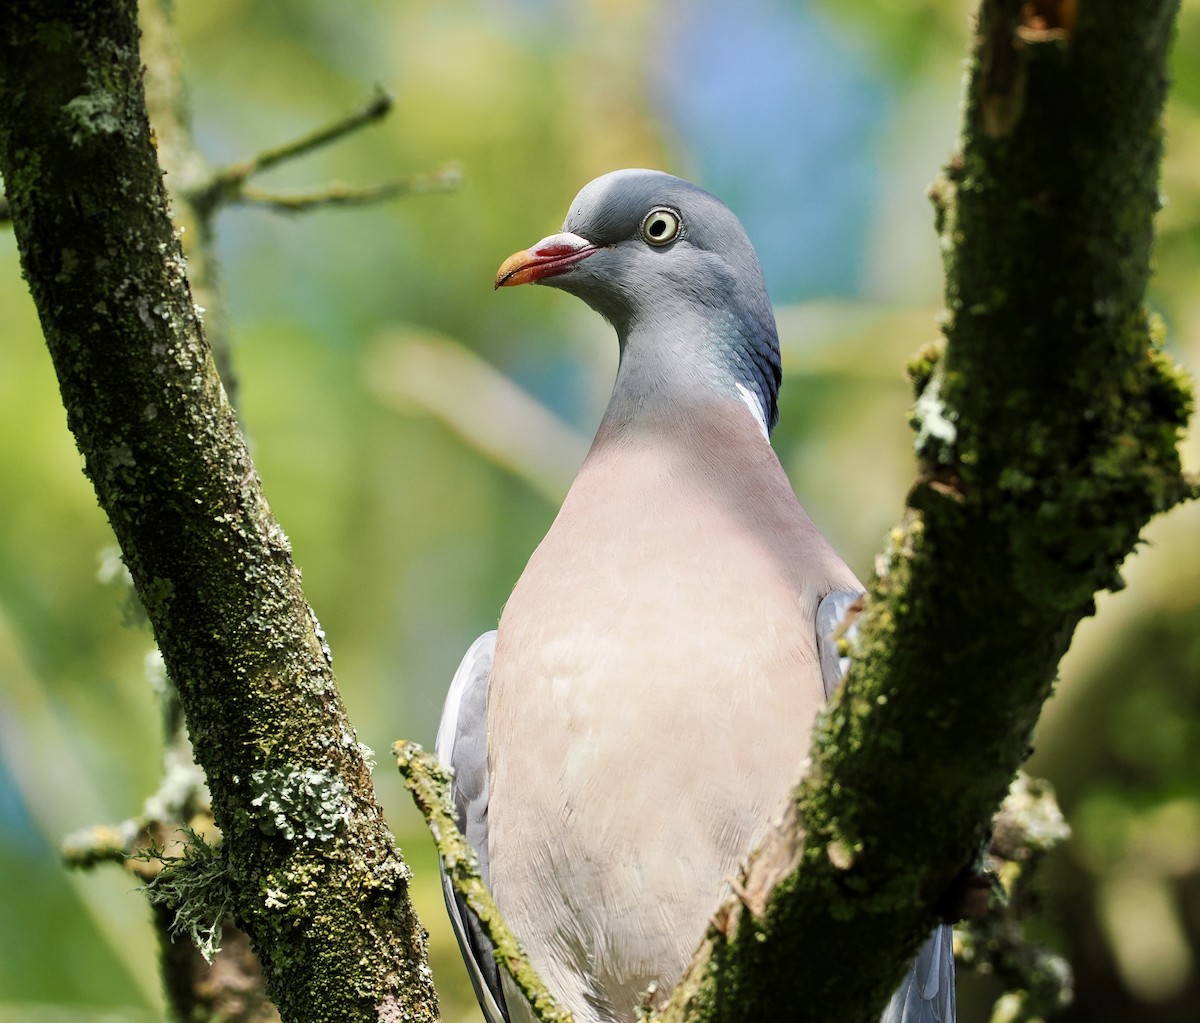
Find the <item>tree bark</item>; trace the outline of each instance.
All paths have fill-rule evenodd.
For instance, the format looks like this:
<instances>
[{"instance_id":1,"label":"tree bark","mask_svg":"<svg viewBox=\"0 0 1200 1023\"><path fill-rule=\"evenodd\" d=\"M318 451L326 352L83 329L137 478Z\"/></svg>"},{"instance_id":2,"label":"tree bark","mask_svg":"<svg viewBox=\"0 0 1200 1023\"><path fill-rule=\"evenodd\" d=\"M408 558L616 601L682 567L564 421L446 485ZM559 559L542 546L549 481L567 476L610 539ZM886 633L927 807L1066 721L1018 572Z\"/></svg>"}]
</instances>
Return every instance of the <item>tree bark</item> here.
<instances>
[{"instance_id":1,"label":"tree bark","mask_svg":"<svg viewBox=\"0 0 1200 1023\"><path fill-rule=\"evenodd\" d=\"M987 836L991 818L1030 745L1033 727L1079 619L1092 613L1094 592L1121 586L1118 569L1148 519L1196 491L1182 476L1176 446L1191 410L1190 386L1161 352L1161 332L1144 310L1158 191L1167 56L1178 0L1083 0L1079 3L985 0L980 6L959 151L932 190L946 271L944 349L926 351L913 367L920 473L872 581L847 683L816 730L812 768L797 794L791 817L752 861L740 897L723 907L665 1018L672 1020L873 1020Z\"/></svg>"},{"instance_id":2,"label":"tree bark","mask_svg":"<svg viewBox=\"0 0 1200 1023\"><path fill-rule=\"evenodd\" d=\"M134 3L127 0L18 0L0 11L0 164L24 271L37 306L72 430L97 496L111 523L184 708L197 759L206 771L223 840L214 869L180 876L198 915L227 903L262 959L269 992L287 1020L435 1019L437 1002L425 960L424 933L407 900L407 873L374 798L366 760L340 700L321 628L303 597L286 538L271 514L214 364L191 294L147 120Z\"/></svg>"}]
</instances>

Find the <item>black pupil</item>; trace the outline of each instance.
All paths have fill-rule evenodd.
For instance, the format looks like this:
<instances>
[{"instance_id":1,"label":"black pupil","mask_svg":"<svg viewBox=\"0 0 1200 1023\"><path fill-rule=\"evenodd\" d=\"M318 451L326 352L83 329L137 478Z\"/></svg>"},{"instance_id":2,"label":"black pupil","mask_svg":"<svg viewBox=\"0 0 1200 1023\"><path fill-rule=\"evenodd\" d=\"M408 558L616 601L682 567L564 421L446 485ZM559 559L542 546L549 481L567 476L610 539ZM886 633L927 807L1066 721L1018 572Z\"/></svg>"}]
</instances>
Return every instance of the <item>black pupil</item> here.
<instances>
[{"instance_id":1,"label":"black pupil","mask_svg":"<svg viewBox=\"0 0 1200 1023\"><path fill-rule=\"evenodd\" d=\"M653 237L661 237L666 231L668 226L666 219L660 217L653 220L650 225L649 232Z\"/></svg>"}]
</instances>

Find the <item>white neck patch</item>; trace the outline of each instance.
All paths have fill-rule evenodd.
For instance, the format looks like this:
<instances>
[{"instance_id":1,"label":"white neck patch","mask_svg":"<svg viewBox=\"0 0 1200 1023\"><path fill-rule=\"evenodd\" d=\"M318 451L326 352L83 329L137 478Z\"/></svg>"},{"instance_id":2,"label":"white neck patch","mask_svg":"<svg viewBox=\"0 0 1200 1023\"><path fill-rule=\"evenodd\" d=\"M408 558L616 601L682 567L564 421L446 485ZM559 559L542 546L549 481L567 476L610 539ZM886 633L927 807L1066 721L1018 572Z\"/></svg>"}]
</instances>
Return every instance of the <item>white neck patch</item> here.
<instances>
[{"instance_id":1,"label":"white neck patch","mask_svg":"<svg viewBox=\"0 0 1200 1023\"><path fill-rule=\"evenodd\" d=\"M742 383L735 384L741 401L750 409L755 418L765 439L769 440L769 432L766 421L765 411L758 395Z\"/></svg>"}]
</instances>

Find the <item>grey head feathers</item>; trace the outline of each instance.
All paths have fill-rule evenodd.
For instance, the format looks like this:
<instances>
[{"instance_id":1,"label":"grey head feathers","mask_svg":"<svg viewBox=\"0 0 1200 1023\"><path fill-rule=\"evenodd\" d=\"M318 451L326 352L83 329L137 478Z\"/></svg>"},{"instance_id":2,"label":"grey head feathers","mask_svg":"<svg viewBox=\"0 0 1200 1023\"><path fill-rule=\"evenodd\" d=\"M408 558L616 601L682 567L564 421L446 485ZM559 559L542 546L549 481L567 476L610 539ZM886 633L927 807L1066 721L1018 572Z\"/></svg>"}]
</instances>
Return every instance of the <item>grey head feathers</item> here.
<instances>
[{"instance_id":1,"label":"grey head feathers","mask_svg":"<svg viewBox=\"0 0 1200 1023\"><path fill-rule=\"evenodd\" d=\"M667 382L707 388L744 400L752 394L767 430L775 426L781 371L776 325L756 254L739 220L720 200L689 182L656 170L632 169L612 172L587 183L570 206L560 238L575 236L586 241L597 250L539 281L578 296L615 326L621 348L622 368L614 395L614 403L641 387L642 397L671 389ZM647 220L656 211L666 211L666 231L662 219Z\"/></svg>"}]
</instances>

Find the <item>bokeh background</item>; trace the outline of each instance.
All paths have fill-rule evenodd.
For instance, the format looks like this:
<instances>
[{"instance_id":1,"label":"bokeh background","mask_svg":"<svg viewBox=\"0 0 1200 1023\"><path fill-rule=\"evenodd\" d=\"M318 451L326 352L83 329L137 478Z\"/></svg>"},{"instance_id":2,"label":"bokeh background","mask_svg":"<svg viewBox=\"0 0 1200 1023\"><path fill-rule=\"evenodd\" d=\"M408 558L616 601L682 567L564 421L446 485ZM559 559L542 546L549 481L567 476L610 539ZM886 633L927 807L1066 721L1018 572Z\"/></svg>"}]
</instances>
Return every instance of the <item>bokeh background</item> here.
<instances>
[{"instance_id":1,"label":"bokeh background","mask_svg":"<svg viewBox=\"0 0 1200 1023\"><path fill-rule=\"evenodd\" d=\"M406 0L402 2L179 0L177 14L200 145L217 165L288 140L357 106L378 82L398 100L388 121L274 173L261 184L283 190L337 181L367 183L459 162L465 181L458 191L291 217L248 208L224 211L218 227L243 416L272 507L292 540L309 596L328 634L343 692L362 739L381 754L375 783L416 877L447 1021L477 1018L440 905L430 846L386 755L397 736L431 742L445 686L468 643L495 622L508 591L552 517L603 408L617 355L608 328L579 303L547 288L493 294L491 276L504 256L555 230L577 188L616 166L657 166L696 180L728 201L754 238L780 318L786 374L776 446L803 502L862 576L899 510L913 468L903 361L935 333L941 272L924 189L953 147L971 5L965 0L748 0L736 5L707 0ZM128 614L107 524L81 472L9 230L0 244L0 1021L158 1021L163 1011L144 900L118 868L67 874L56 851L65 832L134 815L158 782L158 712L143 669L152 639ZM1100 598L1097 616L1082 626L1038 731L1032 770L1054 782L1075 832L1044 869L1037 936L1068 956L1078 973L1077 1002L1063 1020L1193 1021L1200 1015L1200 510L1194 505L1155 522L1127 572L1128 590ZM1184 0L1177 43L1153 302L1181 362L1200 365L1200 0ZM963 980L963 1021L985 1020L987 984ZM1195 438L1186 443L1189 467L1200 466Z\"/></svg>"}]
</instances>

